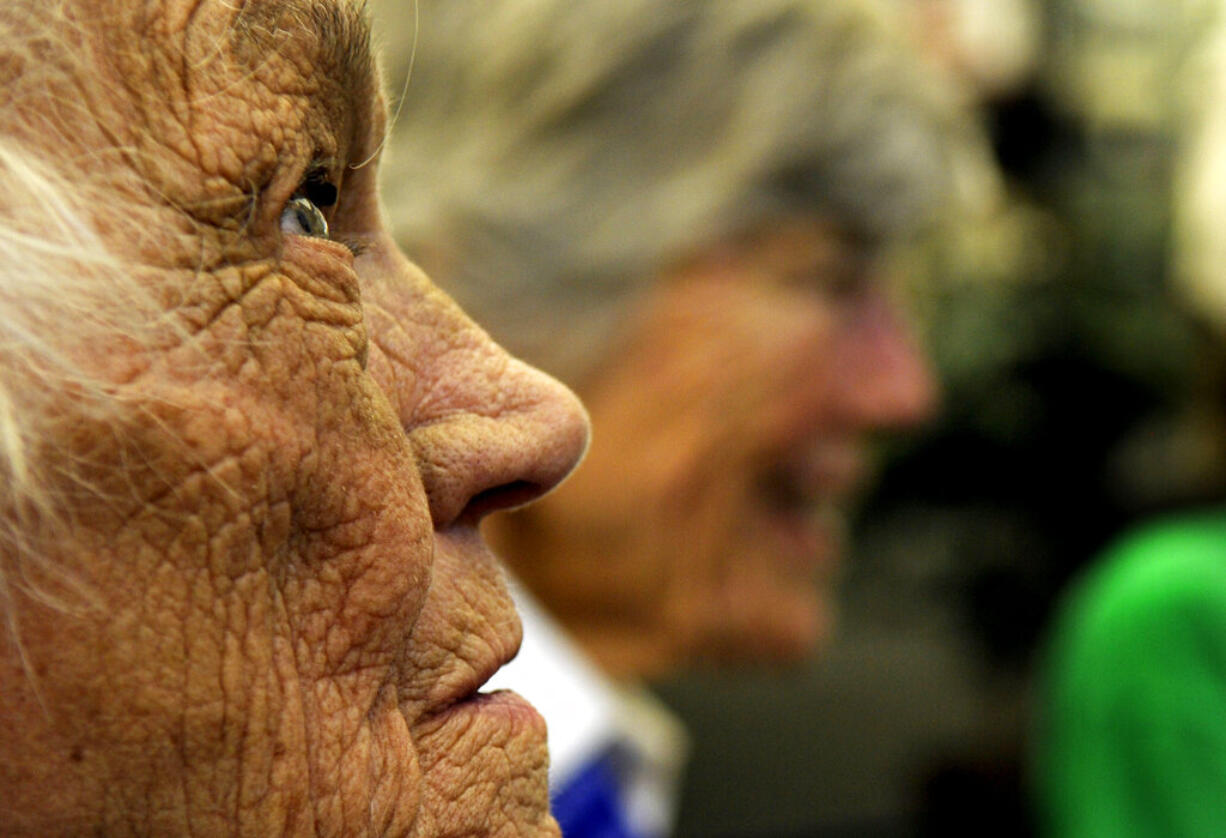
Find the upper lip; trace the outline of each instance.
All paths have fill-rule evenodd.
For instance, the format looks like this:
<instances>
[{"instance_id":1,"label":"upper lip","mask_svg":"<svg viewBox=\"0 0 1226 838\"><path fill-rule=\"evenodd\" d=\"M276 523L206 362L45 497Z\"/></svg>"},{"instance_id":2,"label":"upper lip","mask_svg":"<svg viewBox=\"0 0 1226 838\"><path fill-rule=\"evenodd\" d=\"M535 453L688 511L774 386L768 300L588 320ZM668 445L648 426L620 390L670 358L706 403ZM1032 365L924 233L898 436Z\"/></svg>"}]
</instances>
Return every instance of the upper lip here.
<instances>
[{"instance_id":1,"label":"upper lip","mask_svg":"<svg viewBox=\"0 0 1226 838\"><path fill-rule=\"evenodd\" d=\"M824 442L804 447L795 447L776 459L765 475L762 485L776 507L783 509L806 507L818 503L842 502L853 493L863 480L866 468L862 453L854 443Z\"/></svg>"},{"instance_id":2,"label":"upper lip","mask_svg":"<svg viewBox=\"0 0 1226 838\"><path fill-rule=\"evenodd\" d=\"M510 661L518 652L520 643L518 637L513 646L513 651L509 654L482 660L462 678L456 682L455 686L438 695L433 695L428 699L418 721L428 721L441 715L455 707L473 699L480 694L481 689L501 667Z\"/></svg>"},{"instance_id":3,"label":"upper lip","mask_svg":"<svg viewBox=\"0 0 1226 838\"><path fill-rule=\"evenodd\" d=\"M454 665L441 673L435 681L437 687L428 691L423 706L424 716L434 716L475 696L500 668L509 662L518 654L522 641L522 626L509 593L492 607L501 613L492 614L482 624L491 629L495 626L510 623L509 630L488 637L471 647L482 651L481 656L461 660L453 658ZM458 541L465 542L465 552L474 563L485 560L497 562L474 528L451 528L439 534L441 539L451 535L459 535ZM464 533L457 533L457 529L464 529ZM479 555L473 555L474 550L479 551Z\"/></svg>"},{"instance_id":4,"label":"upper lip","mask_svg":"<svg viewBox=\"0 0 1226 838\"><path fill-rule=\"evenodd\" d=\"M463 682L464 687L461 691L457 691L454 698L446 703L446 707L469 699L478 694L481 689L494 675L503 666L510 662L518 654L522 641L522 625L516 620L517 631L514 641L507 653L482 661L479 666L472 671L472 676Z\"/></svg>"}]
</instances>

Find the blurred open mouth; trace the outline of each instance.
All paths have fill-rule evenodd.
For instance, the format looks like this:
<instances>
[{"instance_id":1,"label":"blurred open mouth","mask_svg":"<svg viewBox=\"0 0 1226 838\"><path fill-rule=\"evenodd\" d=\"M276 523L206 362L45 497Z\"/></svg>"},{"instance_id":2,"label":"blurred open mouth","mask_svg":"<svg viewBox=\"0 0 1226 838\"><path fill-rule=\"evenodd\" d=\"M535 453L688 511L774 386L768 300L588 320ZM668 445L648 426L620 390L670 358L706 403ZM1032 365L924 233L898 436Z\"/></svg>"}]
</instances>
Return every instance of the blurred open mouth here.
<instances>
[{"instance_id":1,"label":"blurred open mouth","mask_svg":"<svg viewBox=\"0 0 1226 838\"><path fill-rule=\"evenodd\" d=\"M864 474L864 461L858 448L850 443L832 443L823 442L793 450L779 458L762 473L758 486L767 530L773 540L781 568L791 575L812 579L829 575L837 564L846 539L848 505Z\"/></svg>"}]
</instances>

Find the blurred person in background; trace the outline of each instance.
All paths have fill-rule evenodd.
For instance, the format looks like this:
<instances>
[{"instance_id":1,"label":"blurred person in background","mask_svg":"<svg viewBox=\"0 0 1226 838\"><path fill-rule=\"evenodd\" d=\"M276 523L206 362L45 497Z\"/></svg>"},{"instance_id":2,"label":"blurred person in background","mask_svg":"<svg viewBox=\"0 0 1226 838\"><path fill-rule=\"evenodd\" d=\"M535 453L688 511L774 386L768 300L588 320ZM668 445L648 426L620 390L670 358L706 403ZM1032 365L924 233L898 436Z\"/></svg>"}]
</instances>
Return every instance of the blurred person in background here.
<instances>
[{"instance_id":1,"label":"blurred person in background","mask_svg":"<svg viewBox=\"0 0 1226 838\"><path fill-rule=\"evenodd\" d=\"M492 520L487 532L526 589L521 602L530 619L518 682L550 720L555 810L566 834L664 834L685 736L635 682L697 664L790 663L805 659L828 641L847 510L869 476L869 444L880 433L913 427L933 414L937 397L931 372L902 311L891 259L895 248L938 226L992 182L972 128L874 4L854 0L662 1L555 0L487 2L418 2L419 27L390 52L403 58L391 74L413 73L383 179L396 236L496 337L573 385L588 403L596 430L586 465L565 488L535 510ZM375 4L376 14L404 16L402 4Z\"/></svg>"}]
</instances>

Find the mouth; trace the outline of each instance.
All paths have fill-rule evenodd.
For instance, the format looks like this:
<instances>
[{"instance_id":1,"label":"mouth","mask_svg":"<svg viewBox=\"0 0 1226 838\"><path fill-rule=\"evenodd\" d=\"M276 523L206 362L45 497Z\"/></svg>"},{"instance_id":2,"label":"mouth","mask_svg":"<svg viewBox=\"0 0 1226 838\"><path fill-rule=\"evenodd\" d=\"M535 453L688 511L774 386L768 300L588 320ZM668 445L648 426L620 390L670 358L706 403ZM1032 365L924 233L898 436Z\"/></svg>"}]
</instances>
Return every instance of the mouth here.
<instances>
[{"instance_id":1,"label":"mouth","mask_svg":"<svg viewBox=\"0 0 1226 838\"><path fill-rule=\"evenodd\" d=\"M482 568L490 575L485 578L485 607L468 621L456 623L443 619L449 641L441 640L438 645L454 650L451 671L438 679L437 685L425 702L417 723L427 729L464 720L475 721L479 718L538 728L543 737L545 723L533 706L513 691L504 689L486 690L485 686L499 670L517 656L522 642L522 625L512 600L503 583L497 560L474 528L465 527L438 534L436 556L468 574ZM438 611L455 613L481 598L472 592L481 585L472 578L453 578L434 605Z\"/></svg>"},{"instance_id":2,"label":"mouth","mask_svg":"<svg viewBox=\"0 0 1226 838\"><path fill-rule=\"evenodd\" d=\"M434 531L434 565L421 608L406 640L402 659L389 694L395 701L394 722L404 734L403 753L395 758L417 776L419 819L413 822L428 831L445 824L448 835L503 834L491 818L543 824L549 819L547 722L529 702L512 691L493 689L488 680L519 652L523 629L500 565L473 526L455 525ZM515 834L546 834L538 827L529 831L526 827Z\"/></svg>"},{"instance_id":3,"label":"mouth","mask_svg":"<svg viewBox=\"0 0 1226 838\"><path fill-rule=\"evenodd\" d=\"M425 715L426 719L438 718L460 708L469 707L475 709L489 705L503 704L508 696L517 696L509 690L499 690L483 691L485 685L501 667L510 662L518 652L521 637L517 636L511 653L490 659L477 668L446 696L435 702Z\"/></svg>"},{"instance_id":4,"label":"mouth","mask_svg":"<svg viewBox=\"0 0 1226 838\"><path fill-rule=\"evenodd\" d=\"M852 498L864 480L865 464L860 448L849 442L823 442L803 448L794 449L776 459L762 474L758 483L761 506L768 530L776 542L776 550L782 566L793 574L809 578L831 572L841 553L846 538L848 511Z\"/></svg>"},{"instance_id":5,"label":"mouth","mask_svg":"<svg viewBox=\"0 0 1226 838\"><path fill-rule=\"evenodd\" d=\"M547 733L545 720L538 710L522 696L510 689L482 690L483 683L466 693L436 706L425 714L414 727L419 735L429 736L444 728L470 731L478 727L500 729L506 736L515 737L526 735L543 742Z\"/></svg>"}]
</instances>

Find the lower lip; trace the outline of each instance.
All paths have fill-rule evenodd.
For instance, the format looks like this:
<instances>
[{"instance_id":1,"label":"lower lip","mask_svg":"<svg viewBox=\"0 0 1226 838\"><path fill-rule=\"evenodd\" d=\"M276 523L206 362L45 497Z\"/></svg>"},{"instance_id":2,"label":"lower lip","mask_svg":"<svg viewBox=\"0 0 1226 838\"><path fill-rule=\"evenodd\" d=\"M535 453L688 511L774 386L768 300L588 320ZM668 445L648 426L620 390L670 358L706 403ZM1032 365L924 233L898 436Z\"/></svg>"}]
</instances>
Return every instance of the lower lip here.
<instances>
[{"instance_id":1,"label":"lower lip","mask_svg":"<svg viewBox=\"0 0 1226 838\"><path fill-rule=\"evenodd\" d=\"M457 722L472 723L482 719L484 723L511 728L513 733L530 732L544 737L546 732L546 722L537 709L523 697L511 690L499 690L489 693L478 692L467 698L443 709L432 716L432 721L439 725Z\"/></svg>"}]
</instances>

